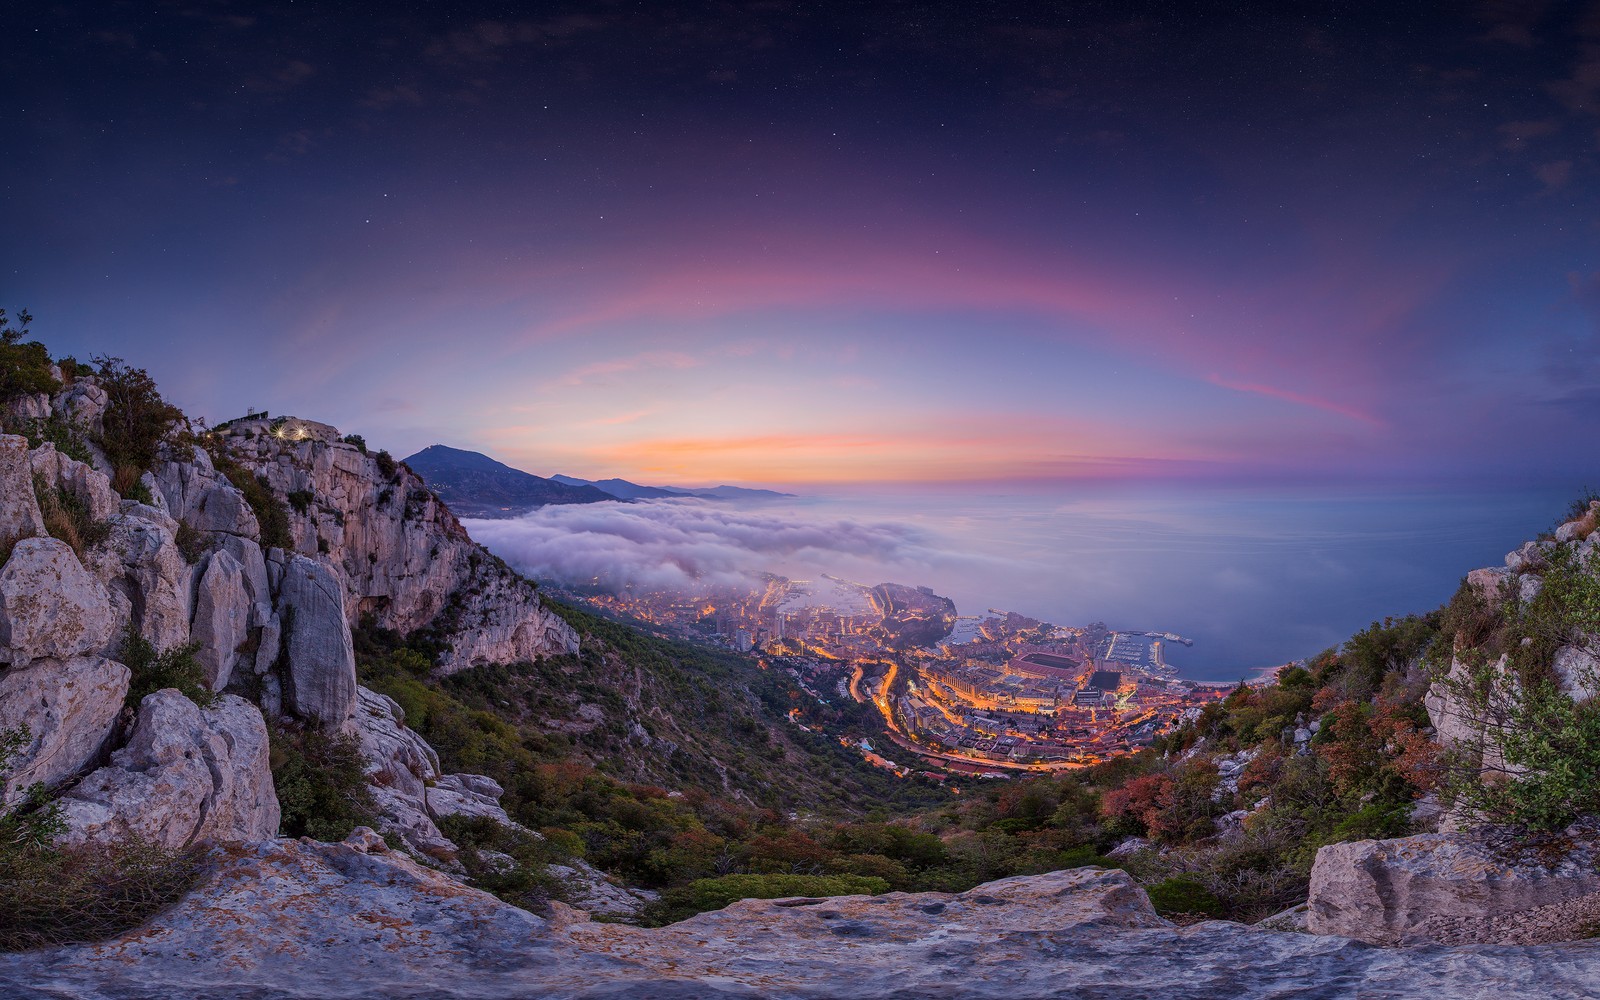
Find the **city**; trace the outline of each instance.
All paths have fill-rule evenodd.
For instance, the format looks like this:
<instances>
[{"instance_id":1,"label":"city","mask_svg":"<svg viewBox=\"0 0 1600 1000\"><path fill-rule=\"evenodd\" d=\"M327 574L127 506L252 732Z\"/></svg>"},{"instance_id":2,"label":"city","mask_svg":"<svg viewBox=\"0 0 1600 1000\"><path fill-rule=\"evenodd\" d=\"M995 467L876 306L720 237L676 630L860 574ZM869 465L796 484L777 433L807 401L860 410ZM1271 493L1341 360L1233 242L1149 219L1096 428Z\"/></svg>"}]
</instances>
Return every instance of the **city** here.
<instances>
[{"instance_id":1,"label":"city","mask_svg":"<svg viewBox=\"0 0 1600 1000\"><path fill-rule=\"evenodd\" d=\"M1233 686L1182 680L1164 655L1169 645L1191 645L1188 639L1168 633L1110 630L1102 623L1064 627L998 608L981 615L959 615L953 602L927 588L888 583L869 586L829 576L811 582L768 575L760 588L723 588L695 596L624 588L619 594L592 587L568 592L596 609L643 623L662 636L720 645L758 657L761 666L790 673L800 698L789 714L792 723L827 732L857 746L870 762L902 773L961 774L997 777L1086 766L1137 750L1225 695Z\"/></svg>"}]
</instances>

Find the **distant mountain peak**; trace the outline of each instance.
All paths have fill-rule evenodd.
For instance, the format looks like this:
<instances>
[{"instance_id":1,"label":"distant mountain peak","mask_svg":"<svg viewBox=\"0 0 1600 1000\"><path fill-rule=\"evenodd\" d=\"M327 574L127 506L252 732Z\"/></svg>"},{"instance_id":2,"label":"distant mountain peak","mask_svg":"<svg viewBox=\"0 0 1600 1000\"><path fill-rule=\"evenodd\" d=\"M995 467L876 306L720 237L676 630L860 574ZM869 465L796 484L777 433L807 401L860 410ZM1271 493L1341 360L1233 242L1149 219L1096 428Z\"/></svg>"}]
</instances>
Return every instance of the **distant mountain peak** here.
<instances>
[{"instance_id":1,"label":"distant mountain peak","mask_svg":"<svg viewBox=\"0 0 1600 1000\"><path fill-rule=\"evenodd\" d=\"M545 505L589 503L616 500L613 496L591 486L544 478L510 467L484 454L434 443L404 460L458 516L496 518L511 517Z\"/></svg>"},{"instance_id":2,"label":"distant mountain peak","mask_svg":"<svg viewBox=\"0 0 1600 1000\"><path fill-rule=\"evenodd\" d=\"M704 499L767 499L790 498L796 495L777 491L722 485L711 487L646 486L618 478L594 481L563 475L551 476L553 481L570 485L595 487L619 499L653 499L677 497L696 497Z\"/></svg>"}]
</instances>

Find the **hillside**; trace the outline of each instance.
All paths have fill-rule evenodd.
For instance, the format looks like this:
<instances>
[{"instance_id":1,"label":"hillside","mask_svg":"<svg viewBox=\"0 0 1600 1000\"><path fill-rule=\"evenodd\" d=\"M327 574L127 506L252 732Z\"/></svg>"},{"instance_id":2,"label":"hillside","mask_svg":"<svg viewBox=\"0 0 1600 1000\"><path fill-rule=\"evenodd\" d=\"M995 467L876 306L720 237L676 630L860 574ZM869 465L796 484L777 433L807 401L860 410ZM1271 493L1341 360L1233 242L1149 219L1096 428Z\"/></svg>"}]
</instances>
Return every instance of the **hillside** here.
<instances>
[{"instance_id":1,"label":"hillside","mask_svg":"<svg viewBox=\"0 0 1600 1000\"><path fill-rule=\"evenodd\" d=\"M743 500L765 500L790 498L795 495L771 490L740 487L726 485L698 488L659 486L644 486L619 478L596 481L585 480L563 475L552 476L555 481L575 486L592 486L620 499L658 499L676 497L696 497L704 499Z\"/></svg>"},{"instance_id":2,"label":"hillside","mask_svg":"<svg viewBox=\"0 0 1600 1000\"><path fill-rule=\"evenodd\" d=\"M590 486L543 478L512 468L479 453L434 444L403 460L460 517L500 518L514 516L545 505L594 503L616 499L613 495Z\"/></svg>"}]
</instances>

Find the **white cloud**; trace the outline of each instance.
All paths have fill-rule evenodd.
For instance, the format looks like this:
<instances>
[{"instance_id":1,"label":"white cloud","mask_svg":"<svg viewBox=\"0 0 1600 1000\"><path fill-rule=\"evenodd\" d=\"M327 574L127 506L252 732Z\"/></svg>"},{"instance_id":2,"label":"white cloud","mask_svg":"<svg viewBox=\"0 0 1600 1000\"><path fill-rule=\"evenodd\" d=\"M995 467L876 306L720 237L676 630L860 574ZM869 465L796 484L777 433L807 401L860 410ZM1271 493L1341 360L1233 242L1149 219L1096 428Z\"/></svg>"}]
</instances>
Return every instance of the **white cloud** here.
<instances>
[{"instance_id":1,"label":"white cloud","mask_svg":"<svg viewBox=\"0 0 1600 1000\"><path fill-rule=\"evenodd\" d=\"M940 549L926 532L908 525L816 516L790 510L778 512L742 509L707 500L666 501L549 506L512 520L473 520L465 523L474 538L528 576L566 584L597 583L615 589L630 584L652 590L701 592L714 587L759 585L761 573L771 572L798 578L823 574L879 576L864 583L885 582L881 575L898 570L916 583L917 570L965 558Z\"/></svg>"}]
</instances>

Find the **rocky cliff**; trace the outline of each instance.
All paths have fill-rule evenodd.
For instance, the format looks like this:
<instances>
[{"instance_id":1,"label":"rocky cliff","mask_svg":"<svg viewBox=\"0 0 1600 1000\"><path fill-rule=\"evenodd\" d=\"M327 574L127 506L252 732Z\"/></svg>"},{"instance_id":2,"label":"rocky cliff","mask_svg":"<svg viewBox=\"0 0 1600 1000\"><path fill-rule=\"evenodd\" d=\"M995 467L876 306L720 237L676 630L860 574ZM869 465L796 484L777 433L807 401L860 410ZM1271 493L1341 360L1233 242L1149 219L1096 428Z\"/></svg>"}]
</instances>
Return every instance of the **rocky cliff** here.
<instances>
[{"instance_id":1,"label":"rocky cliff","mask_svg":"<svg viewBox=\"0 0 1600 1000\"><path fill-rule=\"evenodd\" d=\"M453 516L407 468L344 441L332 427L294 419L241 421L212 433L183 427L163 441L154 467L118 494L100 441L110 399L94 377L80 377L59 391L10 401L4 416L11 426L50 427L50 441L0 434L0 733L20 734L21 744L5 763L0 804L15 805L36 785L54 791L70 842L113 842L135 836L167 846L271 840L281 816L269 766L268 721L275 718L350 734L358 741L389 833L418 849L450 847L433 823L439 815L496 813L493 781L441 774L431 749L406 728L397 705L358 687L350 627L364 619L400 632L428 631L439 650L437 672L577 651L578 635L541 603L537 590L471 541ZM164 656L191 657L199 671L192 697L170 688L130 697L157 682L136 675Z\"/></svg>"}]
</instances>

